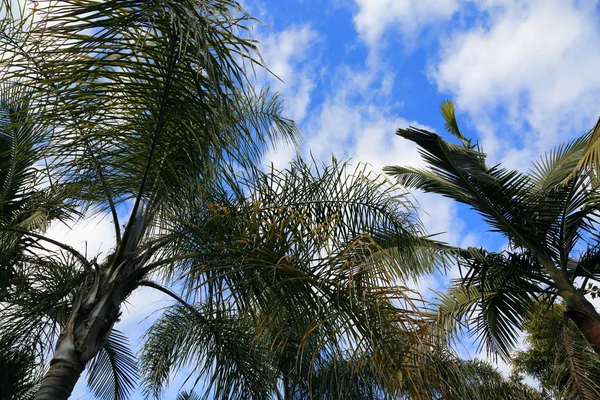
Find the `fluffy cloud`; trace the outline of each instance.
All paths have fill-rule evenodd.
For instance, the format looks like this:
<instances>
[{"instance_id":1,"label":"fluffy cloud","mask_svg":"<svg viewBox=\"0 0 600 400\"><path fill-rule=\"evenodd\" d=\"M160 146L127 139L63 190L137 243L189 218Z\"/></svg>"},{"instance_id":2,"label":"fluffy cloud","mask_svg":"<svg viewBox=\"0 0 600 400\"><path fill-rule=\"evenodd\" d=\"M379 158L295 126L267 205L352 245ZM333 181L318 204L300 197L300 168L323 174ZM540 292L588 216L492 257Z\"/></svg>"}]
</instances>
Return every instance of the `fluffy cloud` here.
<instances>
[{"instance_id":1,"label":"fluffy cloud","mask_svg":"<svg viewBox=\"0 0 600 400\"><path fill-rule=\"evenodd\" d=\"M258 71L258 80L261 85L269 86L283 96L285 110L284 115L301 124L305 119L311 100L311 96L315 86L316 74L315 70L316 66L312 60L317 52L315 44L319 42L319 37L316 31L309 25L293 26L283 31L266 33L259 39L261 43L261 52L265 62L272 74L266 73L266 71ZM287 145L279 145L263 157L267 164L272 163L278 168L285 167L294 154L296 150Z\"/></svg>"},{"instance_id":2,"label":"fluffy cloud","mask_svg":"<svg viewBox=\"0 0 600 400\"><path fill-rule=\"evenodd\" d=\"M414 34L424 26L430 23L450 18L456 10L459 4L459 0L355 0L359 10L354 16L355 27L363 40L370 45L375 47L387 28L392 27L404 34Z\"/></svg>"},{"instance_id":3,"label":"fluffy cloud","mask_svg":"<svg viewBox=\"0 0 600 400\"><path fill-rule=\"evenodd\" d=\"M442 44L440 59L432 66L430 74L437 84L440 91L451 93L460 108L471 116L478 130L483 131L484 144L490 152L508 149L501 158L514 166L567 138L582 133L590 128L599 111L597 101L600 95L600 48L596 45L600 40L600 25L596 12L597 2L563 1L487 1L475 1L478 10L488 16L465 31L456 33ZM498 138L501 129L503 139Z\"/></svg>"},{"instance_id":4,"label":"fluffy cloud","mask_svg":"<svg viewBox=\"0 0 600 400\"><path fill-rule=\"evenodd\" d=\"M280 32L274 32L259 39L261 43L261 51L265 64L273 74L262 75L264 84L268 84L275 90L283 95L285 99L286 115L299 123L304 119L310 100L310 96L314 87L315 74L313 69L315 66L308 62L315 50L315 44L319 39L317 32L308 25L294 26Z\"/></svg>"},{"instance_id":5,"label":"fluffy cloud","mask_svg":"<svg viewBox=\"0 0 600 400\"><path fill-rule=\"evenodd\" d=\"M100 262L106 257L115 244L115 231L111 219L105 214L96 215L90 214L70 225L66 225L59 222L54 223L47 232L48 237L61 242L70 246L85 256L89 259L97 257ZM56 247L48 246L51 249Z\"/></svg>"},{"instance_id":6,"label":"fluffy cloud","mask_svg":"<svg viewBox=\"0 0 600 400\"><path fill-rule=\"evenodd\" d=\"M428 75L441 93L447 94L456 101L459 111L466 113L480 137L486 151L491 153L493 161L502 161L512 167L526 168L537 155L555 145L590 129L598 116L597 100L600 96L600 49L597 45L600 40L600 23L597 17L599 1L559 0L459 0L427 1L355 0L357 10L354 15L354 23L357 33L368 46L371 54L378 52L386 33L396 32L402 41L416 37L423 30L435 25L434 36L439 33L440 52L436 59L429 59Z\"/></svg>"}]
</instances>

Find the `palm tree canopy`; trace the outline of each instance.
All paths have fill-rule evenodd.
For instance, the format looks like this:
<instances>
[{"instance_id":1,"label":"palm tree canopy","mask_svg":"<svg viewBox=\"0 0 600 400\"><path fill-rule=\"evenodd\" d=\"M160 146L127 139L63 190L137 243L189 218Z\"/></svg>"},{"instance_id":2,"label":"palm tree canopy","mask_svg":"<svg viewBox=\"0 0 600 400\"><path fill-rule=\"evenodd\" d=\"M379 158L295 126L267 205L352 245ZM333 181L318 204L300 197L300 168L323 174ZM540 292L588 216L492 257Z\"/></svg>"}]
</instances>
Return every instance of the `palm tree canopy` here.
<instances>
[{"instance_id":1,"label":"palm tree canopy","mask_svg":"<svg viewBox=\"0 0 600 400\"><path fill-rule=\"evenodd\" d=\"M384 169L404 186L442 195L467 205L479 213L490 226L509 240L509 251L498 253L473 248L456 251L460 266L466 271L456 287L441 297L441 317L446 327L454 321L466 318L479 308L483 311L475 316L473 331L492 351L508 359L524 319L531 310L536 296L545 295L550 302L558 295L566 301L569 310L568 314L586 333L587 340L599 351L596 332L600 324L597 312L585 297L585 282L598 279L598 242L595 224L599 215L597 185L585 174L579 174L563 183L576 165L581 155L582 144L588 139L589 133L550 152L534 164L533 170L526 173L486 164L486 155L460 132L451 103L443 103L442 109L449 131L461 141L460 145L446 141L433 132L415 128L399 129L397 134L416 143L429 168L425 169L395 166Z\"/></svg>"},{"instance_id":2,"label":"palm tree canopy","mask_svg":"<svg viewBox=\"0 0 600 400\"><path fill-rule=\"evenodd\" d=\"M11 256L6 262L21 269L3 297L10 304L2 310L4 327L31 328L31 335L19 337L23 344L35 344L40 362L47 360L49 350L57 343L51 370L63 361L71 364L63 370L77 371L68 378L48 372L37 397L67 396L83 368L90 359L90 382L99 396L125 398L135 374L118 374L118 368L133 371L130 354L120 336L111 330L119 315L119 306L153 268L147 268L154 255L174 238L168 222L207 199L214 189L231 185L235 171L253 167L267 145L277 140L293 143L298 134L294 123L282 116L282 105L276 94L251 87L246 73L262 63L248 31L253 20L236 1L69 1L15 2L2 0L0 36L3 51L0 57L0 84L3 98L0 104L0 191L3 189L1 235L23 242L18 260ZM77 215L106 214L112 219L116 241L106 261L82 254L71 247L43 235L48 220ZM25 213L33 189L45 199ZM50 207L33 225L34 211L45 208L39 205L55 204L61 213Z\"/></svg>"},{"instance_id":3,"label":"palm tree canopy","mask_svg":"<svg viewBox=\"0 0 600 400\"><path fill-rule=\"evenodd\" d=\"M246 194L238 198L226 193L213 203L200 207L194 217L182 217L187 234L173 244L178 250L171 257L176 261L163 270L169 280L189 288L183 298L196 303L175 306L151 328L142 359L149 391L158 397L172 371L196 365L195 374L205 380L211 398L262 398L277 389L277 379L290 378L297 390L313 387L314 367L345 360L376 377L391 393L403 387L388 370L401 367L403 376L412 376L416 381L403 381L415 390L424 378L413 364L403 367L407 359L413 363L428 350L425 321L412 303L419 298L399 282L435 268L436 248L431 248L405 196L400 195L381 177L369 176L364 164L354 169L333 159L333 165L321 167L298 159L285 170L256 171L236 193ZM337 376L337 381L330 381L329 390L339 394L351 389L354 381ZM175 257L178 253L188 254L186 261ZM183 231L183 227L175 226L172 231Z\"/></svg>"}]
</instances>

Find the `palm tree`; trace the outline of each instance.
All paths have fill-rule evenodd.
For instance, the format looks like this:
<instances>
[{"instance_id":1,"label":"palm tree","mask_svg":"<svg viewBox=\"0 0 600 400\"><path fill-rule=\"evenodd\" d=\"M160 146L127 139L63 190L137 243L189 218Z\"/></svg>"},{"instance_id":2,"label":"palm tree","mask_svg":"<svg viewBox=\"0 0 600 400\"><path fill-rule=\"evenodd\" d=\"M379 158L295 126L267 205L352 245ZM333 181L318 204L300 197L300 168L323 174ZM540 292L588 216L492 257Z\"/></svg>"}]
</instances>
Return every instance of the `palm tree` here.
<instances>
[{"instance_id":1,"label":"palm tree","mask_svg":"<svg viewBox=\"0 0 600 400\"><path fill-rule=\"evenodd\" d=\"M205 293L198 298L198 290L191 290L154 323L148 332L141 359L146 393L159 399L170 375L191 369L189 380L204 382L205 396L216 399L277 398L285 400L314 398L323 399L347 398L360 400L396 398L485 399L500 392L508 399L539 399L539 393L523 385L506 383L497 372L483 368L481 363L462 362L431 335L429 315L417 310L422 301L415 301L413 292L399 285L403 280L420 276L436 260L434 243L422 238L404 197L396 197L383 180L366 178L364 166L348 174L347 165L338 163L322 168L296 160L287 170L256 174L248 190L240 190L251 195L233 201L224 199L212 208L217 220L202 219L211 228L199 228L198 232L226 231L217 236L230 238L226 244L193 240L190 251L207 253L209 257L180 272L184 276L212 273L217 269L223 274L253 271L254 280L265 281L251 297L237 298L238 290L229 297L228 285L203 283L209 279L198 279L195 286L206 285ZM311 289L315 297L299 296L298 287L300 283ZM228 293L226 301L214 301L214 293Z\"/></svg>"},{"instance_id":2,"label":"palm tree","mask_svg":"<svg viewBox=\"0 0 600 400\"><path fill-rule=\"evenodd\" d=\"M524 319L532 310L536 298L540 297L550 304L559 296L567 305L566 316L573 321L596 352L600 354L600 314L586 297L586 284L600 278L597 259L600 255L595 222L599 214L598 190L588 175L580 173L563 183L579 161L581 146L587 139L587 135L560 146L535 163L534 169L528 173L504 169L500 165L488 166L485 161L486 157L478 145L465 138L458 128L452 103L442 103L447 130L460 140L460 145L447 142L435 133L415 128L399 129L397 134L416 143L430 168L387 167L386 172L395 177L404 186L442 195L468 205L480 214L493 230L507 236L511 250L497 253L472 248L458 251L460 267L467 270L456 287L441 297L440 321L447 330L457 329L459 320L471 317L470 329L487 344L489 350L508 358Z\"/></svg>"},{"instance_id":3,"label":"palm tree","mask_svg":"<svg viewBox=\"0 0 600 400\"><path fill-rule=\"evenodd\" d=\"M436 257L423 235L404 196L399 196L382 180L367 176L364 165L350 172L348 166L334 161L331 166L320 167L297 160L284 171L256 172L239 193L250 193L237 198L223 197L195 220L185 222L196 227L196 236L188 237L177 246L195 254L187 266L180 263L167 277L190 287L151 328L142 355L142 368L148 393L158 398L172 373L193 367L196 378L204 381L208 396L221 399L267 398L280 392L283 399L304 398L312 394L319 398L348 398L349 394L364 391L408 392L423 393L430 376L423 375L420 361L434 344L427 336L427 322L413 304L416 294L399 284L399 280L412 278L433 267Z\"/></svg>"},{"instance_id":4,"label":"palm tree","mask_svg":"<svg viewBox=\"0 0 600 400\"><path fill-rule=\"evenodd\" d=\"M260 64L255 43L244 34L252 20L235 1L166 0L162 1L110 1L21 2L23 8L17 9L10 0L2 0L0 35L3 51L0 57L1 85L17 95L10 101L26 105L18 112L11 113L5 129L41 132L45 140L35 141L33 148L41 153L46 175L44 183L78 206L82 213L107 213L115 228L115 245L106 260L90 259L67 245L47 238L42 232L4 223L1 231L21 235L44 249L25 261L27 290L16 291L10 306L2 310L4 327L20 327L20 332L37 332L37 349L56 343L50 364L35 399L67 399L87 363L107 352L105 363L117 365L128 356L112 329L119 316L119 307L151 272L188 256L176 250L177 239L186 231L171 231L169 222L197 214L197 204L204 204L213 187L227 186L233 170L251 166L271 139L293 139L297 133L293 123L281 117L281 105L276 96L249 86L245 70ZM121 384L117 398L127 392L126 381L115 379ZM168 260L156 258L167 251L173 256ZM34 279L41 278L50 285L42 286ZM99 365L91 370L104 371Z\"/></svg>"}]
</instances>

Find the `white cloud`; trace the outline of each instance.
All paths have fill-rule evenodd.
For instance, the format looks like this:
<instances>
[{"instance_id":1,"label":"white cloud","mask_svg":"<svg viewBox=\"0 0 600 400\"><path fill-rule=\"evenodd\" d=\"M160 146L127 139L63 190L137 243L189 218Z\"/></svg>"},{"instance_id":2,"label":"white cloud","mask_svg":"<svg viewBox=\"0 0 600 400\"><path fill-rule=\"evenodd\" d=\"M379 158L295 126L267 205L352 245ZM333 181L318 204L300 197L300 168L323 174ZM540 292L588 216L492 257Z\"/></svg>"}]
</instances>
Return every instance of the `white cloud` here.
<instances>
[{"instance_id":1,"label":"white cloud","mask_svg":"<svg viewBox=\"0 0 600 400\"><path fill-rule=\"evenodd\" d=\"M416 121L405 120L390 109L400 109L401 105L390 103L389 98L389 87L394 79L388 74L368 69L364 70L341 67L333 75L333 84L319 110L307 125L305 153L310 152L317 160L328 163L332 155L344 160L350 159L353 164L361 162L370 164L374 172L382 173L382 167L396 165L421 167L425 164L413 143L394 134L399 127L415 126L433 130L433 128L425 126ZM437 238L457 245L464 225L458 217L455 203L443 197L413 191L413 199L419 204L420 216L428 232L433 233L443 233Z\"/></svg>"},{"instance_id":2,"label":"white cloud","mask_svg":"<svg viewBox=\"0 0 600 400\"><path fill-rule=\"evenodd\" d=\"M356 29L363 40L372 47L376 47L381 38L387 29L392 27L404 35L413 35L427 24L450 18L456 10L459 4L459 0L355 0L359 10L354 16L354 22Z\"/></svg>"},{"instance_id":3,"label":"white cloud","mask_svg":"<svg viewBox=\"0 0 600 400\"><path fill-rule=\"evenodd\" d=\"M600 46L600 25L596 12L597 2L535 0L537 1L475 1L479 11L488 13L490 19L455 35L443 44L439 62L432 67L430 74L437 84L440 91L449 92L455 97L458 107L469 114L478 129L485 131L483 144L490 152L509 150L501 157L513 166L527 164L531 157L556 144L590 129L600 110L597 103L600 93Z\"/></svg>"},{"instance_id":4,"label":"white cloud","mask_svg":"<svg viewBox=\"0 0 600 400\"><path fill-rule=\"evenodd\" d=\"M306 117L311 101L311 96L315 86L316 75L314 59L319 41L319 35L309 24L299 26L293 26L281 32L271 32L264 34L258 39L261 43L261 51L265 64L273 74L258 70L258 80L261 85L270 86L272 90L280 93L284 102L284 115L300 125ZM276 168L285 167L296 151L292 146L283 144L277 146L264 156L265 164L273 163Z\"/></svg>"},{"instance_id":5,"label":"white cloud","mask_svg":"<svg viewBox=\"0 0 600 400\"><path fill-rule=\"evenodd\" d=\"M59 241L70 246L85 256L90 259L98 256L98 261L102 261L108 254L115 244L115 231L111 219L104 214L98 215L91 214L69 225L58 222L54 223L47 232L47 236L52 239Z\"/></svg>"},{"instance_id":6,"label":"white cloud","mask_svg":"<svg viewBox=\"0 0 600 400\"><path fill-rule=\"evenodd\" d=\"M301 122L306 115L307 109L311 99L311 94L315 86L315 74L314 69L315 65L311 63L311 59L315 52L315 45L320 40L316 31L308 25L294 26L280 32L274 32L259 39L261 43L261 51L265 64L274 75L263 75L264 83L269 85L276 91L282 94L285 100L286 115L297 122Z\"/></svg>"}]
</instances>

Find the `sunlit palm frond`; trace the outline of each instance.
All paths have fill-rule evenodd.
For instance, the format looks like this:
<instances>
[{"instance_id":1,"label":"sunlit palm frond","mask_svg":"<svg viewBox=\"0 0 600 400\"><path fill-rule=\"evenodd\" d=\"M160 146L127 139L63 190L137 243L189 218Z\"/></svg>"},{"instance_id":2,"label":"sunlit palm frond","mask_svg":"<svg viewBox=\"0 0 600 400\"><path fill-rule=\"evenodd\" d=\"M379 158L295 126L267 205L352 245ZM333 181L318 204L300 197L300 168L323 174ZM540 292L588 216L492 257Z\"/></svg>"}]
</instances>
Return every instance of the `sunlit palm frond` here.
<instances>
[{"instance_id":1,"label":"sunlit palm frond","mask_svg":"<svg viewBox=\"0 0 600 400\"><path fill-rule=\"evenodd\" d=\"M400 392L406 383L416 391L423 378L414 362L429 340L420 331L420 314L413 303L415 294L400 284L400 280L430 269L436 252L427 254L426 239L419 236L421 230L403 196L398 197L385 182L364 175L364 167L348 172L344 163L321 169L298 160L288 171L257 172L248 183L249 189L237 191L245 196L238 198L225 195L207 204L198 203L196 216L181 218L184 226L172 230L186 232L174 244L175 252L160 257L167 259L172 256L172 265L165 269L168 279L180 279L189 289L186 298L203 300L208 304L232 304L237 312L250 314L276 355L287 354L281 375L289 376L284 370L298 368L308 372L323 357L328 360L339 359L345 351L356 355L349 362L370 367L385 388ZM400 375L414 376L415 381L398 382L389 370L392 365L402 371ZM403 267L413 262L429 263L411 266L413 272L407 273ZM310 386L310 374L306 372L301 381ZM398 259L384 255L389 249ZM411 360L407 365L401 360ZM298 364L298 357L305 361ZM419 257L419 251L427 255Z\"/></svg>"},{"instance_id":2,"label":"sunlit palm frond","mask_svg":"<svg viewBox=\"0 0 600 400\"><path fill-rule=\"evenodd\" d=\"M311 398L326 399L338 399L343 398L357 400L367 400L384 398L384 391L378 372L373 369L373 364L368 362L357 362L339 356L334 358L326 358L315 364L311 373L308 378L296 384L293 398L298 400Z\"/></svg>"},{"instance_id":3,"label":"sunlit palm frond","mask_svg":"<svg viewBox=\"0 0 600 400\"><path fill-rule=\"evenodd\" d=\"M461 141L464 146L469 148L473 148L471 141L464 136L460 131L456 118L455 109L453 102L447 100L440 103L440 110L445 122L445 127L448 132L452 134Z\"/></svg>"},{"instance_id":4,"label":"sunlit palm frond","mask_svg":"<svg viewBox=\"0 0 600 400\"><path fill-rule=\"evenodd\" d=\"M95 2L91 1L50 4L40 8L42 22L33 29L32 35L41 37L46 47L39 48L32 70L36 77L35 85L54 88L52 102L42 98L44 122L59 131L57 153L64 179L88 182L83 186L90 197L96 192L103 195L120 194L111 200L116 203L129 197L151 199L162 204L178 197L173 184L185 183L192 185L214 178L216 172L223 173L221 167L234 159L242 165L252 165L270 137L291 138L296 134L293 124L279 116L280 105L276 98L265 93L254 95L246 80L244 62L259 63L255 42L243 35L251 20L235 1L209 2L187 1L131 2L125 5L117 1ZM67 69L57 60L69 60ZM59 24L46 24L46 18Z\"/></svg>"},{"instance_id":5,"label":"sunlit palm frond","mask_svg":"<svg viewBox=\"0 0 600 400\"><path fill-rule=\"evenodd\" d=\"M532 177L536 190L540 192L546 192L551 190L561 184L565 184L565 178L569 176L572 172L579 160L584 146L588 139L588 134L576 139L560 145L551 150L535 161L529 175Z\"/></svg>"},{"instance_id":6,"label":"sunlit palm frond","mask_svg":"<svg viewBox=\"0 0 600 400\"><path fill-rule=\"evenodd\" d=\"M582 152L577 164L571 173L566 179L572 178L578 171L585 170L591 171L592 174L597 177L597 172L600 165L600 118L594 127L594 128L583 137L584 142Z\"/></svg>"}]
</instances>

